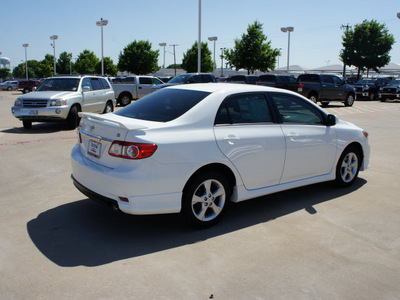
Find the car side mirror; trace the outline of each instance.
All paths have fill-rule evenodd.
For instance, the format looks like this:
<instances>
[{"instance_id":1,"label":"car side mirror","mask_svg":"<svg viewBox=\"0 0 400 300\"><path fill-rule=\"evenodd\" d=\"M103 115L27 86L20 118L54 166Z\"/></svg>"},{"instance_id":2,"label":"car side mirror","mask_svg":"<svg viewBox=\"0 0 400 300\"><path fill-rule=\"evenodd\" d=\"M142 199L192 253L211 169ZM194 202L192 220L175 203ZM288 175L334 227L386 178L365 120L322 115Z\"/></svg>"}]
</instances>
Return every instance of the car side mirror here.
<instances>
[{"instance_id":1,"label":"car side mirror","mask_svg":"<svg viewBox=\"0 0 400 300\"><path fill-rule=\"evenodd\" d=\"M334 115L330 114L327 116L327 120L326 125L328 126L332 126L336 125L337 121L337 117Z\"/></svg>"},{"instance_id":2,"label":"car side mirror","mask_svg":"<svg viewBox=\"0 0 400 300\"><path fill-rule=\"evenodd\" d=\"M83 86L82 88L82 92L85 92L90 91L90 86Z\"/></svg>"}]
</instances>

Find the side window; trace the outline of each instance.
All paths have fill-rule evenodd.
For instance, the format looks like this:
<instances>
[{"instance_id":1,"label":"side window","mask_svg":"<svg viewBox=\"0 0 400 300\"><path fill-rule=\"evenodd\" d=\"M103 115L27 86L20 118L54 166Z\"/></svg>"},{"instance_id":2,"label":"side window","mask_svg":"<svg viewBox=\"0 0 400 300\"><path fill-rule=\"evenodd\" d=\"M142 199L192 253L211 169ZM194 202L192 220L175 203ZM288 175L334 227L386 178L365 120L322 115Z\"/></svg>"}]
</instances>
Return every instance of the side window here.
<instances>
[{"instance_id":1,"label":"side window","mask_svg":"<svg viewBox=\"0 0 400 300\"><path fill-rule=\"evenodd\" d=\"M291 83L296 83L297 81L295 77L288 77L288 82Z\"/></svg>"},{"instance_id":2,"label":"side window","mask_svg":"<svg viewBox=\"0 0 400 300\"><path fill-rule=\"evenodd\" d=\"M91 78L91 82L93 90L99 90L103 89L102 85L99 79L100 78Z\"/></svg>"},{"instance_id":3,"label":"side window","mask_svg":"<svg viewBox=\"0 0 400 300\"><path fill-rule=\"evenodd\" d=\"M308 103L304 100L295 96L283 94L277 94L275 93L270 95L276 105L280 115L284 124L287 123L313 124L322 124L324 123L322 114L319 110Z\"/></svg>"},{"instance_id":4,"label":"side window","mask_svg":"<svg viewBox=\"0 0 400 300\"><path fill-rule=\"evenodd\" d=\"M332 77L330 76L322 75L321 77L321 81L324 83L328 83L333 84L334 82Z\"/></svg>"},{"instance_id":5,"label":"side window","mask_svg":"<svg viewBox=\"0 0 400 300\"><path fill-rule=\"evenodd\" d=\"M107 81L108 80L103 79L105 78L100 78L101 84L102 82L103 89L110 89L110 87Z\"/></svg>"},{"instance_id":6,"label":"side window","mask_svg":"<svg viewBox=\"0 0 400 300\"><path fill-rule=\"evenodd\" d=\"M148 85L152 85L152 79L147 77L139 77L139 83L142 84Z\"/></svg>"},{"instance_id":7,"label":"side window","mask_svg":"<svg viewBox=\"0 0 400 300\"><path fill-rule=\"evenodd\" d=\"M188 83L201 83L201 79L200 75L193 75L189 78Z\"/></svg>"},{"instance_id":8,"label":"side window","mask_svg":"<svg viewBox=\"0 0 400 300\"><path fill-rule=\"evenodd\" d=\"M332 75L332 79L336 85L342 85L342 81L339 77L333 76Z\"/></svg>"},{"instance_id":9,"label":"side window","mask_svg":"<svg viewBox=\"0 0 400 300\"><path fill-rule=\"evenodd\" d=\"M89 90L93 90L90 78L84 78L82 81L82 85L81 83L82 89L86 86L87 86L91 89Z\"/></svg>"},{"instance_id":10,"label":"side window","mask_svg":"<svg viewBox=\"0 0 400 300\"><path fill-rule=\"evenodd\" d=\"M227 98L221 105L217 113L215 124L232 124L255 123L259 123L272 122L272 115L267 103L265 96L262 94L244 94Z\"/></svg>"}]
</instances>

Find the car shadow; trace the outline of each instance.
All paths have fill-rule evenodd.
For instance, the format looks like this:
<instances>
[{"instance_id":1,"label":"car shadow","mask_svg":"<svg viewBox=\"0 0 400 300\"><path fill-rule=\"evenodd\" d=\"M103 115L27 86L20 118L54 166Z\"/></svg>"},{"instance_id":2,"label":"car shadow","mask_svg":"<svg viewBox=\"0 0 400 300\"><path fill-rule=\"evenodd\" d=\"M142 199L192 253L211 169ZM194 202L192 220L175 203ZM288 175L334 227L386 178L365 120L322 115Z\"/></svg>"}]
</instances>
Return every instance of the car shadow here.
<instances>
[{"instance_id":1,"label":"car shadow","mask_svg":"<svg viewBox=\"0 0 400 300\"><path fill-rule=\"evenodd\" d=\"M203 241L262 223L269 222L300 210L306 210L312 216L319 213L314 206L320 203L332 200L346 194L351 193L366 184L366 180L359 178L350 188L338 188L329 183L323 183L274 194L234 204L221 221L213 227L201 230L192 228L184 222L179 214L144 216L136 216L113 212L108 208L88 199L62 205L41 213L34 219L27 223L27 231L32 241L42 254L57 265L64 267L87 266L98 266L121 260L137 257Z\"/></svg>"},{"instance_id":2,"label":"car shadow","mask_svg":"<svg viewBox=\"0 0 400 300\"><path fill-rule=\"evenodd\" d=\"M0 131L0 132L4 133L15 134L40 134L53 133L63 131L72 131L75 129L69 129L65 123L61 122L49 122L37 123L33 123L31 129L25 129L22 125L22 121L21 123L21 127L16 127L3 130Z\"/></svg>"}]
</instances>

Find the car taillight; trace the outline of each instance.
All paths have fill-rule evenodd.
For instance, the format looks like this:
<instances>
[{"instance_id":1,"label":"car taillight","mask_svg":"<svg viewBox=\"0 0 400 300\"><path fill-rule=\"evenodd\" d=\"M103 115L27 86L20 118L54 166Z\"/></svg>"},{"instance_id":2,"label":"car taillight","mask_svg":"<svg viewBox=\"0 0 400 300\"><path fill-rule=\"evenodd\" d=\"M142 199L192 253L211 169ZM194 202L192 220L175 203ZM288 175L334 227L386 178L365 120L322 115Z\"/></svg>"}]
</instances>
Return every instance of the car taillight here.
<instances>
[{"instance_id":1,"label":"car taillight","mask_svg":"<svg viewBox=\"0 0 400 300\"><path fill-rule=\"evenodd\" d=\"M299 90L300 88L301 90L304 86L304 84L300 83L298 85Z\"/></svg>"},{"instance_id":2,"label":"car taillight","mask_svg":"<svg viewBox=\"0 0 400 300\"><path fill-rule=\"evenodd\" d=\"M157 150L157 145L153 144L137 143L121 141L114 141L111 145L108 152L110 156L118 157L126 159L141 159L149 157Z\"/></svg>"}]
</instances>

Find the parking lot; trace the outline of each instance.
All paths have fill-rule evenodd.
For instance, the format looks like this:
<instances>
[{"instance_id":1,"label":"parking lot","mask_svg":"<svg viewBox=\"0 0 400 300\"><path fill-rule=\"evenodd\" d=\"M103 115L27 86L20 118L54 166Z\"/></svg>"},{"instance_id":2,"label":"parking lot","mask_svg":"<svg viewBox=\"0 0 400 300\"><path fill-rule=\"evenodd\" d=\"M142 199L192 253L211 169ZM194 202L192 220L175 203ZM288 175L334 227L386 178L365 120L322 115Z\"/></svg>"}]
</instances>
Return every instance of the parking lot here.
<instances>
[{"instance_id":1,"label":"parking lot","mask_svg":"<svg viewBox=\"0 0 400 300\"><path fill-rule=\"evenodd\" d=\"M32 130L23 129L21 122L12 116L10 109L20 92L0 91L0 196L2 207L0 215L0 294L3 299L304 299L400 299L400 200L398 182L400 175L400 103L372 101L356 101L353 107L345 107L341 103L329 105L328 111L367 130L370 135L371 151L371 168L361 173L354 186L346 189L338 189L330 183L318 184L247 201L234 205L217 226L203 230L195 230L187 226L178 215L134 216L116 213L88 199L75 189L70 178L70 151L77 141L76 132L56 123L34 123Z\"/></svg>"}]
</instances>

